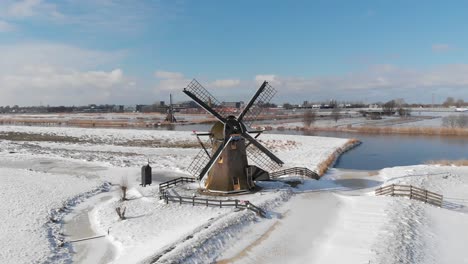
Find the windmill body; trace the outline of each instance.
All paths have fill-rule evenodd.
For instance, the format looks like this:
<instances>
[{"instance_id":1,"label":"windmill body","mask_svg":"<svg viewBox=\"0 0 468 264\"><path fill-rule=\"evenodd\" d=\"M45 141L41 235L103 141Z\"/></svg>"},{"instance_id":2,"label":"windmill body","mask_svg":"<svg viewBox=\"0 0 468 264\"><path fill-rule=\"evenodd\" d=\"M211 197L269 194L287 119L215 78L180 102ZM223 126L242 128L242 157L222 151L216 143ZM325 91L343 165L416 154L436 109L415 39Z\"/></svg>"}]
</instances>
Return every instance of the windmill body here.
<instances>
[{"instance_id":1,"label":"windmill body","mask_svg":"<svg viewBox=\"0 0 468 264\"><path fill-rule=\"evenodd\" d=\"M265 176L265 170L254 165L249 165L249 158L262 167L272 167L272 165L280 166L284 163L253 137L249 134L255 134L260 135L261 131L248 131L246 124L250 125L252 121L256 118L262 109L259 104L267 103L274 94L274 89L265 81L244 109L238 116L228 115L223 112L218 101L194 79L183 91L203 108L219 120L213 126L210 132L196 134L203 149L197 156L189 167L189 171L200 180L207 174L208 176L205 182L205 188L210 191L227 193L250 190L255 186L254 183L255 178L262 175ZM211 152L207 149L199 138L199 136L209 136L211 143Z\"/></svg>"}]
</instances>

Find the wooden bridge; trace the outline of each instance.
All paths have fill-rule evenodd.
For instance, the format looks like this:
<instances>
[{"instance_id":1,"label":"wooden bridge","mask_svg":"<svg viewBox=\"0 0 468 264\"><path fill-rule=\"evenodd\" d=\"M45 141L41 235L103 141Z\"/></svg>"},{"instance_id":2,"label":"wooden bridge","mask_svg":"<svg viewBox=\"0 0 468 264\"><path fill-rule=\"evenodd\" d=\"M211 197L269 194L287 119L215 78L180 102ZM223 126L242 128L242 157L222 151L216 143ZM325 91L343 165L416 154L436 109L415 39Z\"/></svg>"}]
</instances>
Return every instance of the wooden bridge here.
<instances>
[{"instance_id":1,"label":"wooden bridge","mask_svg":"<svg viewBox=\"0 0 468 264\"><path fill-rule=\"evenodd\" d=\"M280 177L280 176L289 175L304 176L310 178L316 179L317 180L320 178L318 174L311 170L307 168L303 167L292 167L294 168L290 168L274 172L270 173L270 178L274 179Z\"/></svg>"},{"instance_id":2,"label":"wooden bridge","mask_svg":"<svg viewBox=\"0 0 468 264\"><path fill-rule=\"evenodd\" d=\"M403 196L407 197L437 206L442 207L443 197L442 195L423 189L410 185L404 185L393 184L382 187L377 188L375 191L375 195Z\"/></svg>"}]
</instances>

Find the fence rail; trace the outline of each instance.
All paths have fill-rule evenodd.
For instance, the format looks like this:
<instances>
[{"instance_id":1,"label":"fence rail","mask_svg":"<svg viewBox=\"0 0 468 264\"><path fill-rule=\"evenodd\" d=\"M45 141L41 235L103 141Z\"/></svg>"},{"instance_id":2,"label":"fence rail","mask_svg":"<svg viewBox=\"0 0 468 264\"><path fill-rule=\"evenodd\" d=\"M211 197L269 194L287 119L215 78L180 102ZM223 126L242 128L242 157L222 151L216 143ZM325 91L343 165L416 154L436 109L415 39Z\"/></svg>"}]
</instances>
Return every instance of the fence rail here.
<instances>
[{"instance_id":1,"label":"fence rail","mask_svg":"<svg viewBox=\"0 0 468 264\"><path fill-rule=\"evenodd\" d=\"M161 198L165 200L166 204L170 202L176 202L180 204L191 204L192 206L199 205L203 205L207 207L210 206L214 206L222 208L225 207L232 207L239 208L248 209L254 212L258 215L262 217L266 216L265 212L260 208L254 205L246 200L237 200L239 199L231 200L225 200L209 199L197 197L193 196L193 197L170 195L166 192L163 192Z\"/></svg>"},{"instance_id":2,"label":"fence rail","mask_svg":"<svg viewBox=\"0 0 468 264\"><path fill-rule=\"evenodd\" d=\"M193 178L185 177L180 177L175 179L164 182L159 185L160 199L164 199L167 205L170 202L176 202L180 204L192 204L193 206L197 205L214 206L222 208L223 207L232 207L239 208L248 209L254 212L261 217L265 217L266 215L265 211L246 200L224 200L210 199L202 198L194 196L193 197L174 195L170 195L167 191L170 187L175 186L181 183L192 183L197 181Z\"/></svg>"},{"instance_id":3,"label":"fence rail","mask_svg":"<svg viewBox=\"0 0 468 264\"><path fill-rule=\"evenodd\" d=\"M382 187L375 189L375 195L381 195L400 196L404 196L427 203L437 206L441 207L443 200L443 196L439 194L420 188L410 185L403 185L393 184Z\"/></svg>"},{"instance_id":4,"label":"fence rail","mask_svg":"<svg viewBox=\"0 0 468 264\"><path fill-rule=\"evenodd\" d=\"M159 184L159 191L160 193L164 193L165 191L166 190L172 186L176 186L177 185L180 183L191 183L196 182L196 180L195 178L185 177L180 177L172 180L167 181Z\"/></svg>"},{"instance_id":5,"label":"fence rail","mask_svg":"<svg viewBox=\"0 0 468 264\"><path fill-rule=\"evenodd\" d=\"M307 168L303 167L292 167L294 168L290 168L274 172L270 173L270 177L273 178L275 178L286 175L291 175L304 176L315 179L319 180L319 175L311 170Z\"/></svg>"}]
</instances>

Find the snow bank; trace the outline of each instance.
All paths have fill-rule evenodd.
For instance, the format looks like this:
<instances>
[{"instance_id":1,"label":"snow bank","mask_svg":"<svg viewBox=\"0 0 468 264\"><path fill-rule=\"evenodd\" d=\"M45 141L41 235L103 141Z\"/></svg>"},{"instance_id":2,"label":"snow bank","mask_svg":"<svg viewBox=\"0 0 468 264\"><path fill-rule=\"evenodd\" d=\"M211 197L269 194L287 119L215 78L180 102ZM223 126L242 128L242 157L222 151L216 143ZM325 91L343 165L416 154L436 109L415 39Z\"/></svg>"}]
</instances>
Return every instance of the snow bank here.
<instances>
[{"instance_id":1,"label":"snow bank","mask_svg":"<svg viewBox=\"0 0 468 264\"><path fill-rule=\"evenodd\" d=\"M95 181L83 178L75 177L70 177L66 175L46 173L19 169L0 168L0 178L1 182L0 199L0 224L0 249L0 263L42 263L47 261L60 262L60 259L54 258L55 254L65 252L51 247L55 243L48 240L52 239L48 225L52 221L48 217L51 210L55 208L61 208L68 198L72 197L91 190L100 184Z\"/></svg>"}]
</instances>

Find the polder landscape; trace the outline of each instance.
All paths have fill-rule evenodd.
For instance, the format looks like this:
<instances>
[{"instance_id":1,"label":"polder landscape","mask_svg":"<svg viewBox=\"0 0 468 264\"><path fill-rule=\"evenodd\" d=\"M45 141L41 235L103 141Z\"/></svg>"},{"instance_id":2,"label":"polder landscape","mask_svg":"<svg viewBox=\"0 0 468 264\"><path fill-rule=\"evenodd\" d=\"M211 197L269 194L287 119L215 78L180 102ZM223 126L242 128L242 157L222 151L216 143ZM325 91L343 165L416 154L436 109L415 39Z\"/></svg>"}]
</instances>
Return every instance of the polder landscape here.
<instances>
[{"instance_id":1,"label":"polder landscape","mask_svg":"<svg viewBox=\"0 0 468 264\"><path fill-rule=\"evenodd\" d=\"M428 3L422 10L414 4L399 2L312 3L307 1L283 2L182 2L62 1L6 1L0 9L0 83L0 263L467 263L466 240L468 233L468 61L463 23L465 4Z\"/></svg>"}]
</instances>

